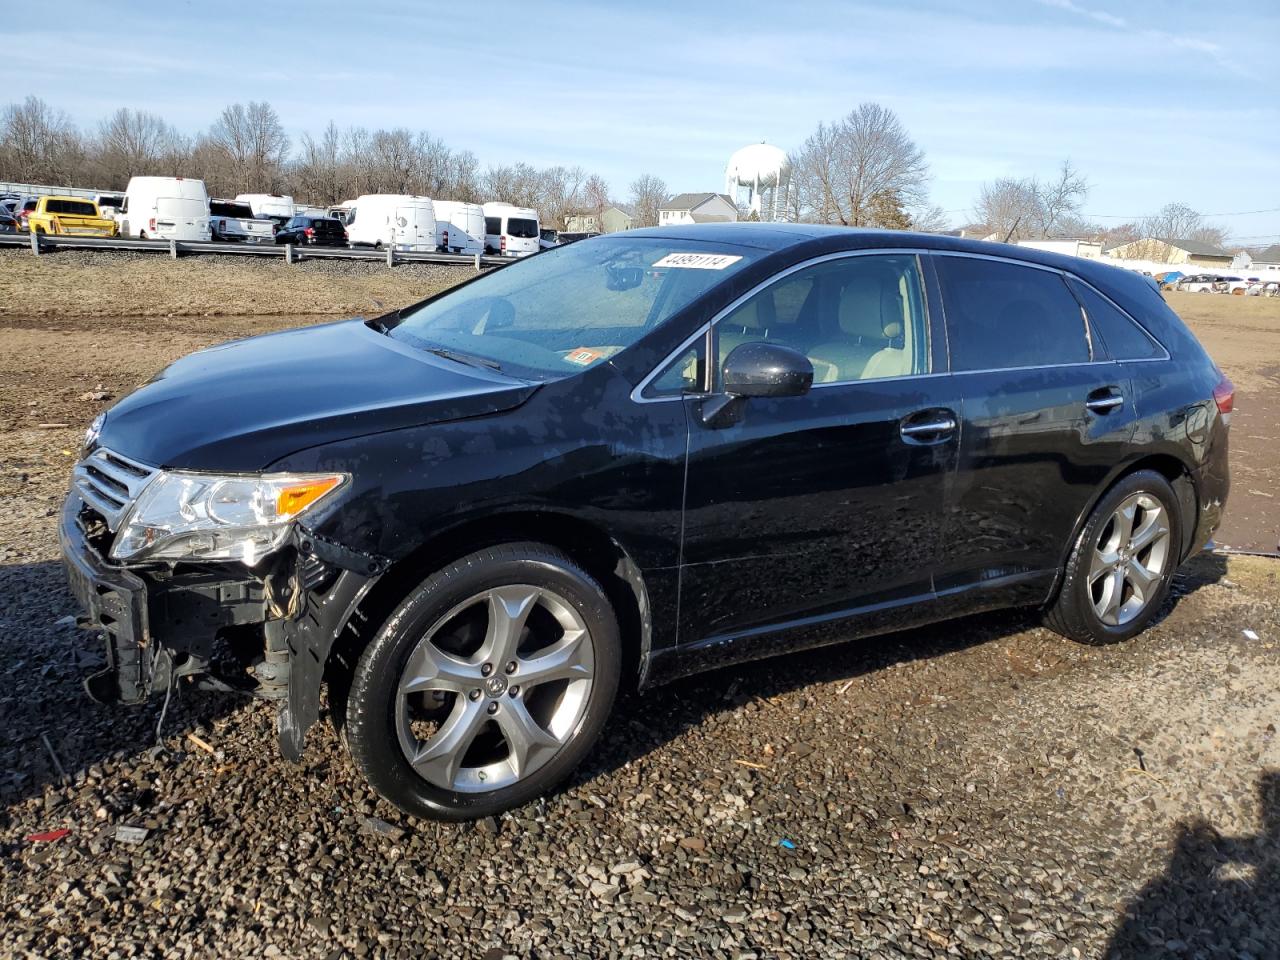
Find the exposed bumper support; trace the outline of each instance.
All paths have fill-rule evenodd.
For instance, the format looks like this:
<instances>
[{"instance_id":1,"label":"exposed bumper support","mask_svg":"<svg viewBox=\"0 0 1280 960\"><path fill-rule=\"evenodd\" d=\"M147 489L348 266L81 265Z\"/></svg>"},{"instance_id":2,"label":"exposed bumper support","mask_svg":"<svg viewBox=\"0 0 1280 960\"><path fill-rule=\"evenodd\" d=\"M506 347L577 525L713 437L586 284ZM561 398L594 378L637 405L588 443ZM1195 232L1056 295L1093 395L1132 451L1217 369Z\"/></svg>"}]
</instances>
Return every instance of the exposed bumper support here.
<instances>
[{"instance_id":1,"label":"exposed bumper support","mask_svg":"<svg viewBox=\"0 0 1280 960\"><path fill-rule=\"evenodd\" d=\"M344 569L323 593L305 592L300 615L285 623L285 636L290 656L289 691L278 716L279 747L284 757L292 762L299 762L305 745L306 733L319 717L320 688L329 654L340 631L348 626L355 608L379 578L377 574L365 575Z\"/></svg>"}]
</instances>

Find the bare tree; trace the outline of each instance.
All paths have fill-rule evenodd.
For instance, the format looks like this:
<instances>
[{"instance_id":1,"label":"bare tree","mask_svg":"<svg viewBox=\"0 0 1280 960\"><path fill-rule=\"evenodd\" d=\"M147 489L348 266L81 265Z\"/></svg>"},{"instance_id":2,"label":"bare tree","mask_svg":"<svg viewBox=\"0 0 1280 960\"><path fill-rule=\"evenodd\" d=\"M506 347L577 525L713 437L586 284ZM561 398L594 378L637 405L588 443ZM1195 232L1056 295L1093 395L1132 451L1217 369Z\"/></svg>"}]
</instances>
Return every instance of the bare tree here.
<instances>
[{"instance_id":1,"label":"bare tree","mask_svg":"<svg viewBox=\"0 0 1280 960\"><path fill-rule=\"evenodd\" d=\"M100 124L95 165L103 185L116 189L123 189L131 176L161 175L173 173L181 159L189 153L190 146L186 139L160 116L143 111L121 108Z\"/></svg>"},{"instance_id":2,"label":"bare tree","mask_svg":"<svg viewBox=\"0 0 1280 960\"><path fill-rule=\"evenodd\" d=\"M266 102L251 101L247 106L237 103L225 108L211 127L205 140L213 167L211 173L217 184L228 191L243 192L273 192L281 186L284 165L288 154L289 140L274 109Z\"/></svg>"},{"instance_id":3,"label":"bare tree","mask_svg":"<svg viewBox=\"0 0 1280 960\"><path fill-rule=\"evenodd\" d=\"M1057 177L1050 181L1031 180L1037 200L1035 225L1041 238L1046 238L1062 232L1079 232L1068 229L1078 224L1080 211L1090 189L1088 181L1074 169L1069 159L1063 161Z\"/></svg>"},{"instance_id":4,"label":"bare tree","mask_svg":"<svg viewBox=\"0 0 1280 960\"><path fill-rule=\"evenodd\" d=\"M319 141L313 139L310 134L304 134L301 141L302 153L294 167L293 176L299 194L323 204L334 204L343 199L344 173L342 158L341 136L335 123L331 119Z\"/></svg>"},{"instance_id":5,"label":"bare tree","mask_svg":"<svg viewBox=\"0 0 1280 960\"><path fill-rule=\"evenodd\" d=\"M799 219L852 226L876 226L876 211L885 212L883 197L893 195L901 208L915 207L925 202L928 171L924 156L893 111L874 103L863 103L834 125L821 124L790 160Z\"/></svg>"},{"instance_id":6,"label":"bare tree","mask_svg":"<svg viewBox=\"0 0 1280 960\"><path fill-rule=\"evenodd\" d=\"M65 113L55 110L38 97L28 96L22 104L10 104L0 116L0 168L3 178L23 182L70 183L81 179L85 171L85 148L81 136Z\"/></svg>"},{"instance_id":7,"label":"bare tree","mask_svg":"<svg viewBox=\"0 0 1280 960\"><path fill-rule=\"evenodd\" d=\"M1184 203L1169 203L1155 216L1144 218L1139 224L1139 231L1143 236L1170 239L1196 240L1222 246L1225 241L1225 231L1222 227L1208 223L1202 215Z\"/></svg>"},{"instance_id":8,"label":"bare tree","mask_svg":"<svg viewBox=\"0 0 1280 960\"><path fill-rule=\"evenodd\" d=\"M986 229L1000 239L1014 242L1033 236L1030 225L1036 218L1037 197L1033 181L1008 178L1001 178L981 186L978 201L974 211L975 219L984 225Z\"/></svg>"},{"instance_id":9,"label":"bare tree","mask_svg":"<svg viewBox=\"0 0 1280 960\"><path fill-rule=\"evenodd\" d=\"M669 195L665 182L659 177L649 174L643 174L631 183L630 190L630 200L635 209L633 224L637 227L650 227L658 224L660 206L665 202Z\"/></svg>"},{"instance_id":10,"label":"bare tree","mask_svg":"<svg viewBox=\"0 0 1280 960\"><path fill-rule=\"evenodd\" d=\"M1051 180L1041 180L1035 177L1019 179L1000 178L981 186L975 217L1002 240L1041 239L1069 233L1092 235L1098 229L1082 221L1080 210L1089 192L1089 183L1067 160L1062 165L1057 176Z\"/></svg>"},{"instance_id":11,"label":"bare tree","mask_svg":"<svg viewBox=\"0 0 1280 960\"><path fill-rule=\"evenodd\" d=\"M586 179L581 190L582 198L582 210L595 217L596 229L604 233L603 214L611 205L609 186L603 178L596 174L593 174Z\"/></svg>"},{"instance_id":12,"label":"bare tree","mask_svg":"<svg viewBox=\"0 0 1280 960\"><path fill-rule=\"evenodd\" d=\"M910 214L910 229L921 232L940 233L952 229L950 219L943 209L936 205L918 208Z\"/></svg>"},{"instance_id":13,"label":"bare tree","mask_svg":"<svg viewBox=\"0 0 1280 960\"><path fill-rule=\"evenodd\" d=\"M1159 213L1142 219L1135 226L1136 239L1128 245L1126 252L1132 258L1171 263L1177 253L1165 241L1191 240L1203 242L1222 247L1226 239L1226 231L1219 226L1208 223L1200 213L1184 203L1169 203Z\"/></svg>"},{"instance_id":14,"label":"bare tree","mask_svg":"<svg viewBox=\"0 0 1280 960\"><path fill-rule=\"evenodd\" d=\"M489 167L480 179L481 192L488 199L498 200L537 209L544 224L563 229L565 217L581 207L583 186L588 177L581 167L556 166L539 170L527 164L519 163L511 166Z\"/></svg>"}]
</instances>

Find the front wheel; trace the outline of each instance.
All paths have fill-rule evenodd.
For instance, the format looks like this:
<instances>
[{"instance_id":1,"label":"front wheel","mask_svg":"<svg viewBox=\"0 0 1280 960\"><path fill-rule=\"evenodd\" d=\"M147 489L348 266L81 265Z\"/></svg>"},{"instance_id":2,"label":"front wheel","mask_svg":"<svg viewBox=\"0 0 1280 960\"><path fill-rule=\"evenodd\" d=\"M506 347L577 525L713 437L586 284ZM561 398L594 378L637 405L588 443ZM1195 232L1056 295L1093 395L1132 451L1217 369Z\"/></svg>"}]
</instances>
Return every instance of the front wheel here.
<instances>
[{"instance_id":1,"label":"front wheel","mask_svg":"<svg viewBox=\"0 0 1280 960\"><path fill-rule=\"evenodd\" d=\"M489 548L463 558L424 580L391 616L357 662L347 703L346 732L351 755L377 793L412 815L446 819L468 819L498 813L544 794L570 774L598 738L615 699L622 655L617 620L601 586L562 552L544 545L525 543Z\"/></svg>"},{"instance_id":2,"label":"front wheel","mask_svg":"<svg viewBox=\"0 0 1280 960\"><path fill-rule=\"evenodd\" d=\"M1178 501L1167 479L1153 471L1139 471L1122 479L1104 495L1091 514L1067 562L1059 594L1045 616L1049 628L1076 641L1096 644L1116 642L1131 638L1149 626L1168 593L1180 556L1181 524Z\"/></svg>"}]
</instances>

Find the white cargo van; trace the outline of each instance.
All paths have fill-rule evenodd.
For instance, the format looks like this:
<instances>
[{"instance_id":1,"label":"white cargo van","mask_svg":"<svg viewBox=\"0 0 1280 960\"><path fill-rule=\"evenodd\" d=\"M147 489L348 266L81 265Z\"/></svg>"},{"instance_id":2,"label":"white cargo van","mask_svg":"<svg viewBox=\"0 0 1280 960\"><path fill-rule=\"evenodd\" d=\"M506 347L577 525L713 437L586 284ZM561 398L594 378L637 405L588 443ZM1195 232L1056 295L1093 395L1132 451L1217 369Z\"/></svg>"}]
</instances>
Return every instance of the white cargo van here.
<instances>
[{"instance_id":1,"label":"white cargo van","mask_svg":"<svg viewBox=\"0 0 1280 960\"><path fill-rule=\"evenodd\" d=\"M537 213L534 209L518 207L504 202L490 202L483 205L483 211L485 216L486 252L517 258L539 252L540 226Z\"/></svg>"},{"instance_id":2,"label":"white cargo van","mask_svg":"<svg viewBox=\"0 0 1280 960\"><path fill-rule=\"evenodd\" d=\"M255 217L272 219L280 223L292 218L296 213L293 197L286 195L258 194L240 194L234 198L238 202L248 203Z\"/></svg>"},{"instance_id":3,"label":"white cargo van","mask_svg":"<svg viewBox=\"0 0 1280 960\"><path fill-rule=\"evenodd\" d=\"M441 251L468 254L483 253L485 245L485 217L483 208L478 204L456 201L435 200L434 206L438 247Z\"/></svg>"},{"instance_id":4,"label":"white cargo van","mask_svg":"<svg viewBox=\"0 0 1280 960\"><path fill-rule=\"evenodd\" d=\"M381 249L391 246L396 250L430 252L437 249L436 226L433 201L429 198L409 195L390 195L377 194L359 196L348 209L346 226L351 246L365 245Z\"/></svg>"},{"instance_id":5,"label":"white cargo van","mask_svg":"<svg viewBox=\"0 0 1280 960\"><path fill-rule=\"evenodd\" d=\"M116 219L121 236L145 239L173 239L183 241L206 241L210 240L209 201L203 180L177 177L140 176L131 178L126 189L124 200Z\"/></svg>"}]
</instances>

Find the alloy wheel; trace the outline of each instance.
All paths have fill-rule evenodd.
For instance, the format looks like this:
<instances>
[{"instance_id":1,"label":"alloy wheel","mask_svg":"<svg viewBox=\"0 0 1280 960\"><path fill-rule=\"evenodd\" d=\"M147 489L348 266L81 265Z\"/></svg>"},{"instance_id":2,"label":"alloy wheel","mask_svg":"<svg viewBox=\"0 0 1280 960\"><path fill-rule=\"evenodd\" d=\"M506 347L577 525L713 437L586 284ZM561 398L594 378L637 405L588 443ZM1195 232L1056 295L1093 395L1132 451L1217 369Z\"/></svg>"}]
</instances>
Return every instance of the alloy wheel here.
<instances>
[{"instance_id":1,"label":"alloy wheel","mask_svg":"<svg viewBox=\"0 0 1280 960\"><path fill-rule=\"evenodd\" d=\"M1088 586L1094 610L1100 620L1110 626L1125 626L1140 614L1156 594L1169 562L1170 524L1165 508L1156 498L1143 491L1129 496L1119 505L1103 528L1094 547L1088 578Z\"/></svg>"},{"instance_id":2,"label":"alloy wheel","mask_svg":"<svg viewBox=\"0 0 1280 960\"><path fill-rule=\"evenodd\" d=\"M529 776L550 761L577 730L586 711L594 678L595 654L593 640L583 618L569 601L545 587L517 584L493 588L476 594L451 609L424 633L407 659L396 688L395 721L401 749L413 769L432 785L460 792L480 792L501 789Z\"/></svg>"}]
</instances>

